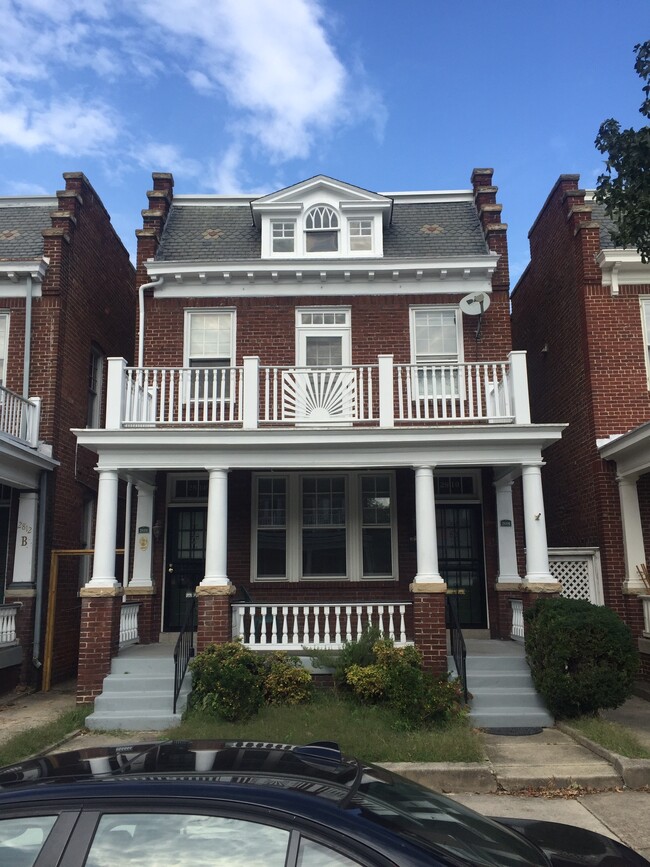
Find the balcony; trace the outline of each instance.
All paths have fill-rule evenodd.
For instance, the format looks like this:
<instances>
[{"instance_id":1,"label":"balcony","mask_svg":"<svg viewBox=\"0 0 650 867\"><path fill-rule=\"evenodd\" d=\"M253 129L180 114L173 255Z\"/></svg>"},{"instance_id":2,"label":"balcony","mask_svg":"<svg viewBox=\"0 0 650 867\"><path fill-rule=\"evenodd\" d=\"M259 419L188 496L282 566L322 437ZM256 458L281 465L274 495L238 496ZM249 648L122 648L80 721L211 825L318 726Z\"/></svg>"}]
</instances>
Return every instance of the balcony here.
<instances>
[{"instance_id":1,"label":"balcony","mask_svg":"<svg viewBox=\"0 0 650 867\"><path fill-rule=\"evenodd\" d=\"M40 416L40 398L26 399L0 385L0 436L6 437L30 448L34 448L38 446Z\"/></svg>"},{"instance_id":2,"label":"balcony","mask_svg":"<svg viewBox=\"0 0 650 867\"><path fill-rule=\"evenodd\" d=\"M304 368L261 365L257 357L246 357L242 366L223 368L128 367L122 358L109 359L106 429L193 427L255 429L277 427L371 427L426 426L450 424L530 424L525 352L511 352L506 361L427 365L395 364L391 355L378 356L377 363L337 368Z\"/></svg>"}]
</instances>

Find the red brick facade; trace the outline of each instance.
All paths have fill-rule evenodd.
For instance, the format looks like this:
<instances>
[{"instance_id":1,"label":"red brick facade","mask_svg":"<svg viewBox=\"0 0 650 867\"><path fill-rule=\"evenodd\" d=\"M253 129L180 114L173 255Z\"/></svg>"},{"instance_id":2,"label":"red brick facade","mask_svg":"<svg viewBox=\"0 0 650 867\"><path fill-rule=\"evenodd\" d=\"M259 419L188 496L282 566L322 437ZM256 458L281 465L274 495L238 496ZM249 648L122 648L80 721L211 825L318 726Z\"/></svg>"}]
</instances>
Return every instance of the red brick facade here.
<instances>
[{"instance_id":1,"label":"red brick facade","mask_svg":"<svg viewBox=\"0 0 650 867\"><path fill-rule=\"evenodd\" d=\"M42 296L33 298L29 395L42 398L40 439L52 447L52 455L59 465L48 477L44 535L43 575L39 587L43 602L38 663L43 664L51 550L78 549L81 545L82 518L85 501L95 499L97 487L96 455L78 445L70 429L87 427L90 358L93 347L105 357L118 355L132 359L135 321L134 269L98 195L82 173L65 173L65 189L57 193L58 205L51 215L51 226L43 229L43 253L50 261L42 286ZM54 634L51 670L53 683L77 675L81 603L79 597L79 558L61 558L56 597L56 611L49 616ZM6 387L22 393L25 315L25 299L7 299L2 306L10 311L9 355ZM35 607L25 599L19 622L26 642L22 681L37 685L40 671L31 663ZM15 539L15 523L9 531L9 552ZM11 578L11 555L6 584ZM104 388L107 368L104 363Z\"/></svg>"},{"instance_id":2,"label":"red brick facade","mask_svg":"<svg viewBox=\"0 0 650 867\"><path fill-rule=\"evenodd\" d=\"M549 547L596 547L600 550L605 604L617 611L629 624L636 636L640 635L639 600L626 598L623 592L625 573L620 503L614 462L601 460L596 441L626 432L650 420L650 404L639 298L650 295L650 285L621 285L617 294L604 281L596 257L601 249L600 223L593 219L593 205L579 187L577 175L562 175L553 188L529 234L532 260L513 292L513 347L527 350L532 418L535 423L559 419L569 424L561 440L547 449L543 474ZM639 478L638 489L647 552L650 548L650 475Z\"/></svg>"}]
</instances>

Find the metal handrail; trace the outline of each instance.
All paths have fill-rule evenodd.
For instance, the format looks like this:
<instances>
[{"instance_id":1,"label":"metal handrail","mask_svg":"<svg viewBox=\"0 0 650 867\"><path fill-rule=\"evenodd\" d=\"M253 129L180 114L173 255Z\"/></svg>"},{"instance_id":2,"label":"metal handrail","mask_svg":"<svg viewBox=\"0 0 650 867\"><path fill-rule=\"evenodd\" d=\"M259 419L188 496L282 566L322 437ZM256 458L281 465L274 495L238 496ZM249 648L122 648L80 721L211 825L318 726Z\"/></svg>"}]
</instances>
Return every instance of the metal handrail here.
<instances>
[{"instance_id":1,"label":"metal handrail","mask_svg":"<svg viewBox=\"0 0 650 867\"><path fill-rule=\"evenodd\" d=\"M193 596L185 616L181 630L174 649L174 690L173 713L176 714L177 702L178 698L190 660L195 654L194 641L196 602L197 597Z\"/></svg>"},{"instance_id":2,"label":"metal handrail","mask_svg":"<svg viewBox=\"0 0 650 867\"><path fill-rule=\"evenodd\" d=\"M461 682L463 693L464 702L467 703L468 699L468 695L466 669L466 647L459 621L457 610L452 602L451 596L447 596L448 627L450 632L450 638L451 650L458 676Z\"/></svg>"}]
</instances>

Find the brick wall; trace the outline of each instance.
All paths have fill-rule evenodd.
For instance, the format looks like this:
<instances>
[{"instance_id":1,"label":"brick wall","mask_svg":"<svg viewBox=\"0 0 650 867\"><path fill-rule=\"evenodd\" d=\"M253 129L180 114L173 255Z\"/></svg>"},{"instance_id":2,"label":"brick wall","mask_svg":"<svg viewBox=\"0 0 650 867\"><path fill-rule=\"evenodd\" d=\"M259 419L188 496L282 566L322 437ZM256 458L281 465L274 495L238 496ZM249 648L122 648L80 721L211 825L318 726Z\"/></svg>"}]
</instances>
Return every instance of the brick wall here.
<instances>
[{"instance_id":1,"label":"brick wall","mask_svg":"<svg viewBox=\"0 0 650 867\"><path fill-rule=\"evenodd\" d=\"M601 551L605 603L625 617L626 607L622 591L624 576L623 550L615 463L600 460L595 439L626 431L650 419L650 400L646 379L639 296L650 293L650 286L622 286L618 297L612 296L610 287L602 286L601 271L593 259L600 248L598 224L592 221L591 207L578 186L579 175L562 175L553 188L529 234L532 261L515 288L512 300L513 347L527 350L532 416L533 422L564 422L570 424L559 442L546 449L543 478L549 546L598 546ZM641 484L642 491L648 488L647 480ZM646 535L650 534L646 517Z\"/></svg>"}]
</instances>

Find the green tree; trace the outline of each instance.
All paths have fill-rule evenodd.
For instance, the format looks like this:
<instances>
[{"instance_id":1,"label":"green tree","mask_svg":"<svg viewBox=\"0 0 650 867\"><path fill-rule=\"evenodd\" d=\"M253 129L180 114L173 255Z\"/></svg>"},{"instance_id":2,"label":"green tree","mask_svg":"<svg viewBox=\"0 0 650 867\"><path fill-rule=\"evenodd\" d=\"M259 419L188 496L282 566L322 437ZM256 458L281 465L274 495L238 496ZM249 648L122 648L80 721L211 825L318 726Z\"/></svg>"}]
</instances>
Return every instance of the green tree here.
<instances>
[{"instance_id":1,"label":"green tree","mask_svg":"<svg viewBox=\"0 0 650 867\"><path fill-rule=\"evenodd\" d=\"M610 118L601 124L595 142L596 148L602 153L607 155L605 173L597 177L596 200L604 205L607 215L614 221L616 229L612 234L612 240L617 247L635 247L644 263L650 261L650 127L622 129L618 121ZM636 57L635 70L645 83L643 89L645 96L639 112L646 118L650 118L650 40L634 46Z\"/></svg>"}]
</instances>

